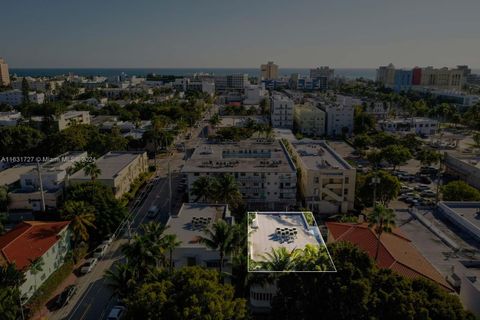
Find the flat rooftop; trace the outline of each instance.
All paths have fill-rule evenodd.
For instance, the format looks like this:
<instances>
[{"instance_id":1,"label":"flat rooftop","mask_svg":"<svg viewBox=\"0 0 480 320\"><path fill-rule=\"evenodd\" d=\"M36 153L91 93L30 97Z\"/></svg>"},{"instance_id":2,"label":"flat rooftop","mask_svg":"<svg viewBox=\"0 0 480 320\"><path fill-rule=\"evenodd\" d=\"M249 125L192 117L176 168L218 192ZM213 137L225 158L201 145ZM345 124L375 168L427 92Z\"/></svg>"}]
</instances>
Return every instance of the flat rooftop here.
<instances>
[{"instance_id":1,"label":"flat rooftop","mask_svg":"<svg viewBox=\"0 0 480 320\"><path fill-rule=\"evenodd\" d=\"M451 157L455 158L469 165L477 168L480 169L480 155L476 154L460 153L462 152L454 151L447 151L449 152L444 152L446 153ZM446 159L448 160L448 156Z\"/></svg>"},{"instance_id":2,"label":"flat rooftop","mask_svg":"<svg viewBox=\"0 0 480 320\"><path fill-rule=\"evenodd\" d=\"M443 201L441 203L451 209L465 220L477 227L480 231L480 201L476 202L464 201L466 202L457 202Z\"/></svg>"},{"instance_id":3,"label":"flat rooftop","mask_svg":"<svg viewBox=\"0 0 480 320\"><path fill-rule=\"evenodd\" d=\"M226 211L226 206L222 204L215 205L196 203L184 203L177 215L172 215L167 222L168 229L166 229L165 234L174 234L181 243L180 247L205 247L205 245L200 242L200 238L205 236L205 230L211 227L215 221L224 218Z\"/></svg>"},{"instance_id":4,"label":"flat rooftop","mask_svg":"<svg viewBox=\"0 0 480 320\"><path fill-rule=\"evenodd\" d=\"M221 116L220 119L221 123L217 126L220 127L244 127L248 120L252 120L254 124L266 124L269 122L268 121L265 117L261 116Z\"/></svg>"},{"instance_id":5,"label":"flat rooftop","mask_svg":"<svg viewBox=\"0 0 480 320\"><path fill-rule=\"evenodd\" d=\"M20 180L20 176L30 171L36 167L36 165L21 165L14 167L0 171L0 185L9 185L16 182L16 181Z\"/></svg>"},{"instance_id":6,"label":"flat rooftop","mask_svg":"<svg viewBox=\"0 0 480 320\"><path fill-rule=\"evenodd\" d=\"M353 169L353 167L339 155L324 141L319 141L307 139L303 139L295 142L291 142L304 166L311 170L332 169Z\"/></svg>"},{"instance_id":7,"label":"flat rooftop","mask_svg":"<svg viewBox=\"0 0 480 320\"><path fill-rule=\"evenodd\" d=\"M112 179L127 166L132 162L139 157L145 152L140 151L138 152L110 152L97 159L95 162L97 166L101 171L101 174L97 178L98 180L107 179ZM85 174L83 169L73 174L70 179L75 180L75 179L82 180L90 180L91 178Z\"/></svg>"},{"instance_id":8,"label":"flat rooftop","mask_svg":"<svg viewBox=\"0 0 480 320\"><path fill-rule=\"evenodd\" d=\"M315 235L309 228L302 212L256 212L255 222L253 222L252 231L249 235L249 239L251 251L250 253L253 260L261 261L266 253L270 253L273 248L285 247L289 251L296 249L302 249L308 244L325 246L324 242L320 235ZM290 239L290 241L285 241L276 236L276 228L286 228L291 229L295 228L297 232L297 236Z\"/></svg>"},{"instance_id":9,"label":"flat rooftop","mask_svg":"<svg viewBox=\"0 0 480 320\"><path fill-rule=\"evenodd\" d=\"M296 169L286 150L279 141L266 141L263 139L249 139L238 142L226 143L211 143L203 144L196 148L191 157L186 162L181 172L216 172L220 173L225 172L270 172L295 173Z\"/></svg>"}]
</instances>

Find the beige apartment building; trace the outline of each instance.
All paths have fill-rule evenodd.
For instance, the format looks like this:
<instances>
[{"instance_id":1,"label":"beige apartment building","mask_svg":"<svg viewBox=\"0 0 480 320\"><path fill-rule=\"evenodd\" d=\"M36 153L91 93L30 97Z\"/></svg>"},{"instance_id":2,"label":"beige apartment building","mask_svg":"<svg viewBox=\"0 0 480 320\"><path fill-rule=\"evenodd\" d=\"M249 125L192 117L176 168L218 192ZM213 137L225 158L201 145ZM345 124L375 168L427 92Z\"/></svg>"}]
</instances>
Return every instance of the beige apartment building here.
<instances>
[{"instance_id":1,"label":"beige apartment building","mask_svg":"<svg viewBox=\"0 0 480 320\"><path fill-rule=\"evenodd\" d=\"M69 111L68 112L61 114L57 119L59 132L65 129L74 124L90 124L90 115L88 111Z\"/></svg>"},{"instance_id":2,"label":"beige apartment building","mask_svg":"<svg viewBox=\"0 0 480 320\"><path fill-rule=\"evenodd\" d=\"M10 84L10 80L9 71L8 65L3 58L0 57L0 86L7 86Z\"/></svg>"},{"instance_id":3,"label":"beige apartment building","mask_svg":"<svg viewBox=\"0 0 480 320\"><path fill-rule=\"evenodd\" d=\"M271 61L270 61L266 64L262 64L260 70L261 68L261 78L265 80L270 80L277 79L279 75L278 72L278 65L275 64Z\"/></svg>"},{"instance_id":4,"label":"beige apartment building","mask_svg":"<svg viewBox=\"0 0 480 320\"><path fill-rule=\"evenodd\" d=\"M326 115L324 111L311 104L304 104L302 105L296 105L294 109L294 120L295 126L297 131L305 135L317 137L325 135L325 127Z\"/></svg>"},{"instance_id":5,"label":"beige apartment building","mask_svg":"<svg viewBox=\"0 0 480 320\"><path fill-rule=\"evenodd\" d=\"M141 174L148 171L148 158L146 152L140 151L136 152L118 151L112 151L104 155L95 161L96 165L100 169L101 173L95 180L111 188L116 198L122 197L125 193L129 191L131 185L137 177ZM83 183L91 181L91 177L86 175L83 169L70 176L69 183L72 185Z\"/></svg>"},{"instance_id":6,"label":"beige apartment building","mask_svg":"<svg viewBox=\"0 0 480 320\"><path fill-rule=\"evenodd\" d=\"M429 67L421 68L421 75L420 86L436 87L440 89L461 90L464 81L463 77L464 71L460 69L437 68Z\"/></svg>"},{"instance_id":7,"label":"beige apartment building","mask_svg":"<svg viewBox=\"0 0 480 320\"><path fill-rule=\"evenodd\" d=\"M307 207L315 213L324 214L346 213L349 210L353 210L354 206L355 190L356 170L341 157L324 141L304 139L303 140L291 143L293 152L297 160L296 162L301 171L300 185Z\"/></svg>"},{"instance_id":8,"label":"beige apartment building","mask_svg":"<svg viewBox=\"0 0 480 320\"><path fill-rule=\"evenodd\" d=\"M234 176L247 206L252 209L285 210L286 207L296 204L296 185L297 179L295 166L283 144L279 140L250 139L234 143L205 144L197 147L182 169L182 173L186 175L188 189L189 201L193 202L197 199L191 192L194 181L203 176L217 176L223 174L230 174Z\"/></svg>"}]
</instances>

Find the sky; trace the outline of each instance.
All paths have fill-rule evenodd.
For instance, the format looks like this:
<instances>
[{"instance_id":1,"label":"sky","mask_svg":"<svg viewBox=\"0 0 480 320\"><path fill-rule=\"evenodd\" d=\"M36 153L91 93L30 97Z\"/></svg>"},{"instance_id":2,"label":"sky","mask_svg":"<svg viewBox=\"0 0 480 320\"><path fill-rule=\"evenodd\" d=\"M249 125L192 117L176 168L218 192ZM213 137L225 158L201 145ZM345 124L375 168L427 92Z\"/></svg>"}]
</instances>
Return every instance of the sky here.
<instances>
[{"instance_id":1,"label":"sky","mask_svg":"<svg viewBox=\"0 0 480 320\"><path fill-rule=\"evenodd\" d=\"M0 57L4 57L11 67L133 67L257 67L262 63L272 60L281 67L308 67L327 65L338 68L362 67L375 67L392 62L396 67L431 66L452 66L466 64L473 68L480 68L480 0L474 0L304 0L190 0L84 0L80 1L60 0L18 0L1 3L0 36Z\"/></svg>"}]
</instances>

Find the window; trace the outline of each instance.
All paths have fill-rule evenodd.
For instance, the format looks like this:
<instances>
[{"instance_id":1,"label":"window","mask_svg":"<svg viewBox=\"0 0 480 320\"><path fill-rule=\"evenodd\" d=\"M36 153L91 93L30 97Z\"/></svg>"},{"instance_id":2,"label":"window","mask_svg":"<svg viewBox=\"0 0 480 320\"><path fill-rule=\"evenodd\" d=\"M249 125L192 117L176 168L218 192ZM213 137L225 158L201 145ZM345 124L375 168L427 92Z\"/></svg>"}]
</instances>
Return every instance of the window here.
<instances>
[{"instance_id":1,"label":"window","mask_svg":"<svg viewBox=\"0 0 480 320\"><path fill-rule=\"evenodd\" d=\"M345 177L345 184L348 184L349 182L349 177Z\"/></svg>"},{"instance_id":2,"label":"window","mask_svg":"<svg viewBox=\"0 0 480 320\"><path fill-rule=\"evenodd\" d=\"M314 177L314 183L317 183L318 185L319 181L319 177Z\"/></svg>"},{"instance_id":3,"label":"window","mask_svg":"<svg viewBox=\"0 0 480 320\"><path fill-rule=\"evenodd\" d=\"M199 174L200 173L196 172L195 171L194 176L199 176Z\"/></svg>"},{"instance_id":4,"label":"window","mask_svg":"<svg viewBox=\"0 0 480 320\"><path fill-rule=\"evenodd\" d=\"M196 259L196 257L187 257L187 266L195 266L197 264Z\"/></svg>"}]
</instances>

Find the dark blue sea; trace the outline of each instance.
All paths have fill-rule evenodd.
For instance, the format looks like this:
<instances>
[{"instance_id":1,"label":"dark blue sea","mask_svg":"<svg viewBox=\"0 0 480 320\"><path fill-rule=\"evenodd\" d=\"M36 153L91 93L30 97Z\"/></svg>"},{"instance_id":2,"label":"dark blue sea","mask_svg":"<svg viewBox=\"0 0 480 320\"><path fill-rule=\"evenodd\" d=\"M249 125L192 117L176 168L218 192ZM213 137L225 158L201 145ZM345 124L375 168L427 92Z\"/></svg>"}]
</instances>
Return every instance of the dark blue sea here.
<instances>
[{"instance_id":1,"label":"dark blue sea","mask_svg":"<svg viewBox=\"0 0 480 320\"><path fill-rule=\"evenodd\" d=\"M144 76L148 74L166 75L185 76L197 73L207 73L217 75L222 75L236 73L246 73L252 76L259 76L259 68L10 68L10 73L19 76L30 76L34 77L63 75L71 73L76 75L85 76L116 76L124 73L128 75ZM363 77L367 79L375 79L376 72L374 68L339 68L335 70L335 75L352 79ZM295 72L306 77L309 73L309 69L305 68L280 68L281 75L288 76Z\"/></svg>"}]
</instances>

